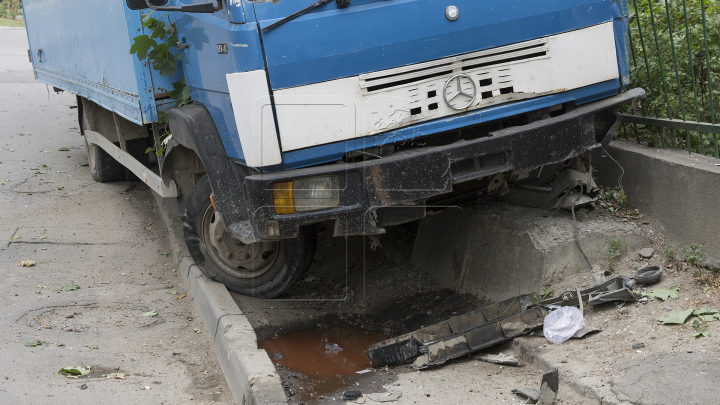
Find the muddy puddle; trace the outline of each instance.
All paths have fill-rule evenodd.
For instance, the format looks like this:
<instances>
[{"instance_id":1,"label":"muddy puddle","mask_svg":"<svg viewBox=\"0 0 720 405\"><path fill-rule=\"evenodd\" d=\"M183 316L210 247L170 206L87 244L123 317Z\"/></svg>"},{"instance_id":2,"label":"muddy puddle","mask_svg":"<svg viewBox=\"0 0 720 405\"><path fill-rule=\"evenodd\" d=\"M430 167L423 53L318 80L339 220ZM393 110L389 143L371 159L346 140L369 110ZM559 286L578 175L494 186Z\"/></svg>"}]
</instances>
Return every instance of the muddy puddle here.
<instances>
[{"instance_id":1,"label":"muddy puddle","mask_svg":"<svg viewBox=\"0 0 720 405\"><path fill-rule=\"evenodd\" d=\"M355 373L372 367L371 360L363 353L370 345L389 338L387 335L351 326L342 326L325 330L319 329L311 329L286 334L260 342L259 347L267 352L282 374L286 374L284 380L286 390L295 401L306 401L310 402L344 387L351 390L353 383L361 376Z\"/></svg>"}]
</instances>

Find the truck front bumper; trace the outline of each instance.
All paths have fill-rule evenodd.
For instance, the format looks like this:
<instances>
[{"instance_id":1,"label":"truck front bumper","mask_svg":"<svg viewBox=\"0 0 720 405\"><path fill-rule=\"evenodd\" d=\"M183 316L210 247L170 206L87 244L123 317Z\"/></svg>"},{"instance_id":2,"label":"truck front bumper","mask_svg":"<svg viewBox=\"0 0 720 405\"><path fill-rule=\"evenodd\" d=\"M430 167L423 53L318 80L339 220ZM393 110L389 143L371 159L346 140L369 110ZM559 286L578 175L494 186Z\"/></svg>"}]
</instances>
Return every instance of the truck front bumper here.
<instances>
[{"instance_id":1,"label":"truck front bumper","mask_svg":"<svg viewBox=\"0 0 720 405\"><path fill-rule=\"evenodd\" d=\"M387 157L357 163L335 164L245 177L250 220L258 236L267 239L284 239L296 237L300 226L329 220L335 220L335 236L384 234L383 226L402 222L402 216L414 207L424 215L423 201L429 198L452 192L455 184L511 171L519 173L528 171L544 165L565 161L609 142L621 122L620 115L614 114L616 122L609 128L596 125L596 116L631 100L645 98L644 90L637 88L603 100L584 105L557 117L536 121L529 124L492 132L486 137L443 146L397 152ZM276 215L273 204L273 184L302 178L331 175L338 177L341 203L337 207L315 211L283 215ZM378 211L387 207L403 208L402 213L388 220L378 217ZM604 128L606 133L596 134L598 128Z\"/></svg>"}]
</instances>

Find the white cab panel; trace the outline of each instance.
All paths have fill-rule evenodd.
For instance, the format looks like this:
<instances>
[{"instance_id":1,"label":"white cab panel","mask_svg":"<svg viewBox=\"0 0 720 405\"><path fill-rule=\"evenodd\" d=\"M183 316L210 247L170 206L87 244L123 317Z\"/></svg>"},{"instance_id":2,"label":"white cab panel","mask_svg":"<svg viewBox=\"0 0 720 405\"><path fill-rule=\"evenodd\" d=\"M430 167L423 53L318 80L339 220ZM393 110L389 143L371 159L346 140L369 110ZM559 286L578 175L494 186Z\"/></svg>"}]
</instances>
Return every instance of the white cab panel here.
<instances>
[{"instance_id":1,"label":"white cab panel","mask_svg":"<svg viewBox=\"0 0 720 405\"><path fill-rule=\"evenodd\" d=\"M517 44L347 78L274 91L282 149L286 152L376 134L421 122L499 104L562 92L618 78L619 76L612 22ZM472 78L477 88L476 98L466 110L456 111L445 104L442 92L448 79L457 74L465 74ZM231 96L237 120L238 112L231 84ZM448 99L456 89L447 88Z\"/></svg>"},{"instance_id":2,"label":"white cab panel","mask_svg":"<svg viewBox=\"0 0 720 405\"><path fill-rule=\"evenodd\" d=\"M249 167L258 167L274 165L282 163L282 158L272 111L266 75L264 69L255 71L234 73L226 75L235 119L246 163Z\"/></svg>"}]
</instances>

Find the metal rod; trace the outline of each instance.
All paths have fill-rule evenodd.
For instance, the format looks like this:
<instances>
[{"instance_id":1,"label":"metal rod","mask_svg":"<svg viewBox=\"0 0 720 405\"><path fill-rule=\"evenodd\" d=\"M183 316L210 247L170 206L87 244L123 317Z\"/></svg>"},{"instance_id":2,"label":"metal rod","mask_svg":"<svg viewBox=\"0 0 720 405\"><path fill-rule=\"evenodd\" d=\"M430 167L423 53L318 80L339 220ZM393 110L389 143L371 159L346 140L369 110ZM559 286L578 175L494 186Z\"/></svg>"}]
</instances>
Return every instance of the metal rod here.
<instances>
[{"instance_id":1,"label":"metal rod","mask_svg":"<svg viewBox=\"0 0 720 405\"><path fill-rule=\"evenodd\" d=\"M703 122L691 121L685 121L677 119L669 119L626 114L620 114L623 118L623 122L657 127L668 128L704 133L720 134L720 124L715 124Z\"/></svg>"},{"instance_id":2,"label":"metal rod","mask_svg":"<svg viewBox=\"0 0 720 405\"><path fill-rule=\"evenodd\" d=\"M660 52L660 48L658 39L657 34L657 30L655 22L653 9L652 5L652 1L648 1L648 5L650 13L654 39L661 75L668 117L669 119L673 118L671 111L668 94L667 85L665 77L664 65L662 60L662 56ZM665 145L664 138L661 134L661 142L664 147ZM671 129L672 136L675 138L675 134L674 129Z\"/></svg>"},{"instance_id":3,"label":"metal rod","mask_svg":"<svg viewBox=\"0 0 720 405\"><path fill-rule=\"evenodd\" d=\"M682 88L679 75L679 71L674 44L673 34L672 27L672 22L670 14L670 9L667 0L665 0L666 15L667 19L668 26L668 30L672 52L674 66L676 79L678 88L679 101L680 103L683 120L687 120L686 115L682 93ZM677 140L673 136L674 147L677 147Z\"/></svg>"},{"instance_id":4,"label":"metal rod","mask_svg":"<svg viewBox=\"0 0 720 405\"><path fill-rule=\"evenodd\" d=\"M698 121L701 119L699 109L695 76L694 72L692 48L690 40L691 40L689 29L689 25L687 15L686 0L682 0L683 6L684 22L686 34L686 41L688 49L689 68L691 75L693 90L694 100L696 115L695 119ZM687 142L688 152L692 153L689 135L688 133L687 138Z\"/></svg>"},{"instance_id":5,"label":"metal rod","mask_svg":"<svg viewBox=\"0 0 720 405\"><path fill-rule=\"evenodd\" d=\"M714 125L716 123L715 118L715 113L713 95L713 88L711 76L712 72L710 68L710 63L708 46L707 35L705 9L705 5L704 0L701 0L702 19L703 27L704 46L706 59L706 68L708 84L708 89L710 105L710 111L711 121ZM714 134L715 152L716 158L720 157L718 153L718 147L717 134Z\"/></svg>"}]
</instances>

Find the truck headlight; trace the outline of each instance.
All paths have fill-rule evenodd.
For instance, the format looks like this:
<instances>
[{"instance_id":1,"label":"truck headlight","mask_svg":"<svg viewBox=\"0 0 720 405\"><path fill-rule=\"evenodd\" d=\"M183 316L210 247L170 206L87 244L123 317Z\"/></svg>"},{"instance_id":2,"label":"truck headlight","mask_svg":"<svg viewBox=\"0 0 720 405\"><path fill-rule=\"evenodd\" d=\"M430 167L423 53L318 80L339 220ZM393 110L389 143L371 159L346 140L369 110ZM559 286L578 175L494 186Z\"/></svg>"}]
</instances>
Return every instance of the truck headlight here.
<instances>
[{"instance_id":1,"label":"truck headlight","mask_svg":"<svg viewBox=\"0 0 720 405\"><path fill-rule=\"evenodd\" d=\"M275 213L280 215L319 210L335 207L340 204L340 193L337 176L322 176L277 183L273 184L273 202Z\"/></svg>"}]
</instances>

